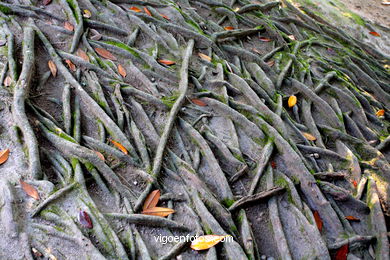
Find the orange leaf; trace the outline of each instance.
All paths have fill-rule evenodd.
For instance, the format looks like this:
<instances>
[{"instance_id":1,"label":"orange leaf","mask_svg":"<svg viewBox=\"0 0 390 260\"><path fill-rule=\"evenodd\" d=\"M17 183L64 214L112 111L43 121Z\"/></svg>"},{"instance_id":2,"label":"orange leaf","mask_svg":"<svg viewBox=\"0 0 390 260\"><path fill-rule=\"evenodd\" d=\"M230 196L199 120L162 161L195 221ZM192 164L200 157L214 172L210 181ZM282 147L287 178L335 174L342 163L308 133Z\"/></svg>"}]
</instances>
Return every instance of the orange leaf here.
<instances>
[{"instance_id":1,"label":"orange leaf","mask_svg":"<svg viewBox=\"0 0 390 260\"><path fill-rule=\"evenodd\" d=\"M82 49L78 49L77 54L77 55L83 59L85 61L89 62L90 60L88 56Z\"/></svg>"},{"instance_id":2,"label":"orange leaf","mask_svg":"<svg viewBox=\"0 0 390 260\"><path fill-rule=\"evenodd\" d=\"M0 165L7 161L9 157L9 153L10 151L9 149L5 149L5 150L0 151Z\"/></svg>"},{"instance_id":3,"label":"orange leaf","mask_svg":"<svg viewBox=\"0 0 390 260\"><path fill-rule=\"evenodd\" d=\"M142 10L140 8L136 7L132 6L134 7L130 7L129 9L135 12L142 12Z\"/></svg>"},{"instance_id":4,"label":"orange leaf","mask_svg":"<svg viewBox=\"0 0 390 260\"><path fill-rule=\"evenodd\" d=\"M347 258L348 253L349 249L349 245L347 244L345 245L344 245L338 249L335 255L334 260L346 260Z\"/></svg>"},{"instance_id":5,"label":"orange leaf","mask_svg":"<svg viewBox=\"0 0 390 260\"><path fill-rule=\"evenodd\" d=\"M275 161L271 161L271 167L274 169L276 169L277 166Z\"/></svg>"},{"instance_id":6,"label":"orange leaf","mask_svg":"<svg viewBox=\"0 0 390 260\"><path fill-rule=\"evenodd\" d=\"M378 33L374 31L369 32L370 34L376 37L380 37L382 36Z\"/></svg>"},{"instance_id":7,"label":"orange leaf","mask_svg":"<svg viewBox=\"0 0 390 260\"><path fill-rule=\"evenodd\" d=\"M167 20L169 20L171 19L167 16L163 14L160 14L160 16Z\"/></svg>"},{"instance_id":8,"label":"orange leaf","mask_svg":"<svg viewBox=\"0 0 390 260\"><path fill-rule=\"evenodd\" d=\"M288 105L290 108L296 105L297 101L297 97L295 95L291 95L288 100Z\"/></svg>"},{"instance_id":9,"label":"orange leaf","mask_svg":"<svg viewBox=\"0 0 390 260\"><path fill-rule=\"evenodd\" d=\"M385 112L385 110L384 109L380 109L382 110L378 110L376 113L376 116L379 117L384 116Z\"/></svg>"},{"instance_id":10,"label":"orange leaf","mask_svg":"<svg viewBox=\"0 0 390 260\"><path fill-rule=\"evenodd\" d=\"M353 216L347 216L344 218L351 221L355 221L359 222L360 220L360 219Z\"/></svg>"},{"instance_id":11,"label":"orange leaf","mask_svg":"<svg viewBox=\"0 0 390 260\"><path fill-rule=\"evenodd\" d=\"M259 37L260 41L264 42L268 42L273 41L269 38L265 37Z\"/></svg>"},{"instance_id":12,"label":"orange leaf","mask_svg":"<svg viewBox=\"0 0 390 260\"><path fill-rule=\"evenodd\" d=\"M67 21L64 23L64 28L69 31L73 31L74 30L74 26L72 24Z\"/></svg>"},{"instance_id":13,"label":"orange leaf","mask_svg":"<svg viewBox=\"0 0 390 260\"><path fill-rule=\"evenodd\" d=\"M191 99L191 103L192 102L197 105L200 106L206 106L207 104L203 101L199 99Z\"/></svg>"},{"instance_id":14,"label":"orange leaf","mask_svg":"<svg viewBox=\"0 0 390 260\"><path fill-rule=\"evenodd\" d=\"M69 67L71 71L76 71L76 66L68 59L65 60L65 61L68 66Z\"/></svg>"},{"instance_id":15,"label":"orange leaf","mask_svg":"<svg viewBox=\"0 0 390 260\"><path fill-rule=\"evenodd\" d=\"M128 154L128 152L126 148L121 144L118 142L114 140L110 139L111 143L113 143L114 147L115 146L125 154Z\"/></svg>"},{"instance_id":16,"label":"orange leaf","mask_svg":"<svg viewBox=\"0 0 390 260\"><path fill-rule=\"evenodd\" d=\"M149 208L142 211L142 214L149 215L164 217L169 215L175 212L173 209L160 207L152 207L154 208Z\"/></svg>"},{"instance_id":17,"label":"orange leaf","mask_svg":"<svg viewBox=\"0 0 390 260\"><path fill-rule=\"evenodd\" d=\"M230 26L227 26L223 28L228 31L230 30L234 30L234 27Z\"/></svg>"},{"instance_id":18,"label":"orange leaf","mask_svg":"<svg viewBox=\"0 0 390 260\"><path fill-rule=\"evenodd\" d=\"M9 76L7 76L4 81L3 83L5 87L6 86L7 87L11 85L12 81L12 78Z\"/></svg>"},{"instance_id":19,"label":"orange leaf","mask_svg":"<svg viewBox=\"0 0 390 260\"><path fill-rule=\"evenodd\" d=\"M145 13L149 16L152 16L151 12L145 7L144 8Z\"/></svg>"},{"instance_id":20,"label":"orange leaf","mask_svg":"<svg viewBox=\"0 0 390 260\"><path fill-rule=\"evenodd\" d=\"M127 73L124 67L120 64L117 65L119 66L117 66L119 74L124 78L126 77Z\"/></svg>"},{"instance_id":21,"label":"orange leaf","mask_svg":"<svg viewBox=\"0 0 390 260\"><path fill-rule=\"evenodd\" d=\"M202 53L198 53L198 56L203 59L209 62L211 62L211 57Z\"/></svg>"},{"instance_id":22,"label":"orange leaf","mask_svg":"<svg viewBox=\"0 0 390 260\"><path fill-rule=\"evenodd\" d=\"M274 66L275 62L274 60L269 60L271 61L266 62L267 65L271 67Z\"/></svg>"},{"instance_id":23,"label":"orange leaf","mask_svg":"<svg viewBox=\"0 0 390 260\"><path fill-rule=\"evenodd\" d=\"M143 206L143 210L144 210L156 207L159 200L161 194L159 190L155 190L151 192L146 199Z\"/></svg>"},{"instance_id":24,"label":"orange leaf","mask_svg":"<svg viewBox=\"0 0 390 260\"><path fill-rule=\"evenodd\" d=\"M316 137L308 133L304 132L302 132L303 136L308 140L311 141L315 141L316 139Z\"/></svg>"},{"instance_id":25,"label":"orange leaf","mask_svg":"<svg viewBox=\"0 0 390 260\"><path fill-rule=\"evenodd\" d=\"M93 15L92 14L88 9L84 9L83 12L83 17L85 18L89 18Z\"/></svg>"},{"instance_id":26,"label":"orange leaf","mask_svg":"<svg viewBox=\"0 0 390 260\"><path fill-rule=\"evenodd\" d=\"M206 236L201 236L196 238L191 244L191 248L194 250L205 250L210 248L214 246L220 242L229 235L224 236L216 235L204 235Z\"/></svg>"},{"instance_id":27,"label":"orange leaf","mask_svg":"<svg viewBox=\"0 0 390 260\"><path fill-rule=\"evenodd\" d=\"M116 60L118 59L110 52L102 48L95 48L95 50L98 54L104 58L115 61Z\"/></svg>"},{"instance_id":28,"label":"orange leaf","mask_svg":"<svg viewBox=\"0 0 390 260\"><path fill-rule=\"evenodd\" d=\"M175 62L170 60L160 59L157 61L160 63L168 66L176 64L175 63Z\"/></svg>"},{"instance_id":29,"label":"orange leaf","mask_svg":"<svg viewBox=\"0 0 390 260\"><path fill-rule=\"evenodd\" d=\"M359 185L358 184L356 180L352 180L354 181L352 183L355 188Z\"/></svg>"},{"instance_id":30,"label":"orange leaf","mask_svg":"<svg viewBox=\"0 0 390 260\"><path fill-rule=\"evenodd\" d=\"M318 212L319 211L314 211L313 214L315 221L319 231L321 232L322 231L323 223L321 218Z\"/></svg>"},{"instance_id":31,"label":"orange leaf","mask_svg":"<svg viewBox=\"0 0 390 260\"><path fill-rule=\"evenodd\" d=\"M36 200L39 200L40 198L40 197L36 188L20 179L20 184L22 188L25 192L28 195Z\"/></svg>"},{"instance_id":32,"label":"orange leaf","mask_svg":"<svg viewBox=\"0 0 390 260\"><path fill-rule=\"evenodd\" d=\"M51 59L49 62L48 60L48 65L51 72L54 78L55 77L56 77L57 72L57 68L55 64Z\"/></svg>"},{"instance_id":33,"label":"orange leaf","mask_svg":"<svg viewBox=\"0 0 390 260\"><path fill-rule=\"evenodd\" d=\"M103 154L97 151L94 151L97 156L103 161L105 161L105 158Z\"/></svg>"}]
</instances>

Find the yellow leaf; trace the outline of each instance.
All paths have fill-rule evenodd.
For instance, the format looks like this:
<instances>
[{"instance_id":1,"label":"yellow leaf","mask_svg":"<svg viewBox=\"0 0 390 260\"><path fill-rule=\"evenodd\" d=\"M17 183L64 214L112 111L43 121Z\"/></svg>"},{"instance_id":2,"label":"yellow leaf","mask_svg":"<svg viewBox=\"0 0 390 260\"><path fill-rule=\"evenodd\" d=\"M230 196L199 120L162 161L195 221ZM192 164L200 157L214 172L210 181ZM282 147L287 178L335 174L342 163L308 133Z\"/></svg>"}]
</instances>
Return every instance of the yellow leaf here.
<instances>
[{"instance_id":1,"label":"yellow leaf","mask_svg":"<svg viewBox=\"0 0 390 260\"><path fill-rule=\"evenodd\" d=\"M203 59L209 62L211 62L211 57L202 53L198 53L198 56Z\"/></svg>"},{"instance_id":2,"label":"yellow leaf","mask_svg":"<svg viewBox=\"0 0 390 260\"><path fill-rule=\"evenodd\" d=\"M56 77L57 72L57 68L55 64L51 59L49 62L48 60L48 65L51 72L54 78L55 77Z\"/></svg>"},{"instance_id":3,"label":"yellow leaf","mask_svg":"<svg viewBox=\"0 0 390 260\"><path fill-rule=\"evenodd\" d=\"M385 112L385 110L384 109L380 109L382 110L378 110L376 113L376 116L379 117L384 116Z\"/></svg>"},{"instance_id":4,"label":"yellow leaf","mask_svg":"<svg viewBox=\"0 0 390 260\"><path fill-rule=\"evenodd\" d=\"M295 95L291 95L288 100L288 105L290 108L294 106L295 104L296 106L297 101L297 97Z\"/></svg>"},{"instance_id":5,"label":"yellow leaf","mask_svg":"<svg viewBox=\"0 0 390 260\"><path fill-rule=\"evenodd\" d=\"M308 140L311 141L315 141L316 139L316 137L308 133L304 132L302 132L303 136Z\"/></svg>"},{"instance_id":6,"label":"yellow leaf","mask_svg":"<svg viewBox=\"0 0 390 260\"><path fill-rule=\"evenodd\" d=\"M119 149L125 154L128 154L128 152L126 148L121 144L118 142L114 140L110 139L111 143Z\"/></svg>"},{"instance_id":7,"label":"yellow leaf","mask_svg":"<svg viewBox=\"0 0 390 260\"><path fill-rule=\"evenodd\" d=\"M119 74L124 78L126 77L127 73L124 67L120 64L117 65L119 66L117 66Z\"/></svg>"},{"instance_id":8,"label":"yellow leaf","mask_svg":"<svg viewBox=\"0 0 390 260\"><path fill-rule=\"evenodd\" d=\"M220 242L225 238L229 236L229 235L222 236L218 235L204 235L206 236L201 236L195 239L191 244L191 248L194 250L205 250L210 248L214 246Z\"/></svg>"},{"instance_id":9,"label":"yellow leaf","mask_svg":"<svg viewBox=\"0 0 390 260\"><path fill-rule=\"evenodd\" d=\"M9 153L10 151L9 149L5 149L5 150L0 151L0 165L7 161L9 157Z\"/></svg>"},{"instance_id":10,"label":"yellow leaf","mask_svg":"<svg viewBox=\"0 0 390 260\"><path fill-rule=\"evenodd\" d=\"M31 185L25 182L21 179L20 180L20 184L22 188L25 192L28 195L36 200L39 200L40 198L40 197L37 190Z\"/></svg>"},{"instance_id":11,"label":"yellow leaf","mask_svg":"<svg viewBox=\"0 0 390 260\"><path fill-rule=\"evenodd\" d=\"M173 209L160 207L151 207L153 208L148 208L142 211L142 214L149 215L164 217L169 215L175 212Z\"/></svg>"},{"instance_id":12,"label":"yellow leaf","mask_svg":"<svg viewBox=\"0 0 390 260\"><path fill-rule=\"evenodd\" d=\"M89 10L85 9L83 11L83 17L88 18L89 18L93 15L92 14Z\"/></svg>"}]
</instances>

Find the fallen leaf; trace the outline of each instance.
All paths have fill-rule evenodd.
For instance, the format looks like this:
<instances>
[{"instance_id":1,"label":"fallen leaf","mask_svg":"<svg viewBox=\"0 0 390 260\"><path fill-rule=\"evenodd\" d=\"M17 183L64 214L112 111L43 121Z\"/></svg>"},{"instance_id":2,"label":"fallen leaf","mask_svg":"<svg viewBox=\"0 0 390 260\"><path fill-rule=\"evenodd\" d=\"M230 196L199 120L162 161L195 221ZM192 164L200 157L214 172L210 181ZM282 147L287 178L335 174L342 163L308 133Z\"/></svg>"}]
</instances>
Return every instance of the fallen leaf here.
<instances>
[{"instance_id":1,"label":"fallen leaf","mask_svg":"<svg viewBox=\"0 0 390 260\"><path fill-rule=\"evenodd\" d=\"M89 62L90 60L87 54L82 49L78 49L77 51L77 55L83 59L85 61Z\"/></svg>"},{"instance_id":2,"label":"fallen leaf","mask_svg":"<svg viewBox=\"0 0 390 260\"><path fill-rule=\"evenodd\" d=\"M315 141L316 139L316 137L308 133L304 132L302 132L303 136L308 140L311 141Z\"/></svg>"},{"instance_id":3,"label":"fallen leaf","mask_svg":"<svg viewBox=\"0 0 390 260\"><path fill-rule=\"evenodd\" d=\"M142 214L149 215L164 217L169 215L175 212L173 209L160 207L152 207L154 208L149 208L142 211Z\"/></svg>"},{"instance_id":4,"label":"fallen leaf","mask_svg":"<svg viewBox=\"0 0 390 260\"><path fill-rule=\"evenodd\" d=\"M346 260L347 258L348 253L349 249L349 245L347 244L345 245L344 245L338 249L335 255L334 260Z\"/></svg>"},{"instance_id":5,"label":"fallen leaf","mask_svg":"<svg viewBox=\"0 0 390 260\"><path fill-rule=\"evenodd\" d=\"M271 167L274 169L276 169L277 166L275 161L271 161Z\"/></svg>"},{"instance_id":6,"label":"fallen leaf","mask_svg":"<svg viewBox=\"0 0 390 260\"><path fill-rule=\"evenodd\" d=\"M293 35L288 35L288 38L294 41L296 40L295 36Z\"/></svg>"},{"instance_id":7,"label":"fallen leaf","mask_svg":"<svg viewBox=\"0 0 390 260\"><path fill-rule=\"evenodd\" d=\"M68 66L69 67L71 71L76 71L76 67L72 62L71 60L67 59L65 61Z\"/></svg>"},{"instance_id":8,"label":"fallen leaf","mask_svg":"<svg viewBox=\"0 0 390 260\"><path fill-rule=\"evenodd\" d=\"M56 77L57 72L57 68L55 64L51 59L49 62L48 60L48 65L52 75L54 76L52 77Z\"/></svg>"},{"instance_id":9,"label":"fallen leaf","mask_svg":"<svg viewBox=\"0 0 390 260\"><path fill-rule=\"evenodd\" d=\"M7 42L5 39L1 39L3 40L0 40L0 46L4 46Z\"/></svg>"},{"instance_id":10,"label":"fallen leaf","mask_svg":"<svg viewBox=\"0 0 390 260\"><path fill-rule=\"evenodd\" d=\"M43 0L43 5L45 5L45 6L50 4L52 0Z\"/></svg>"},{"instance_id":11,"label":"fallen leaf","mask_svg":"<svg viewBox=\"0 0 390 260\"><path fill-rule=\"evenodd\" d=\"M5 87L6 86L7 87L11 85L12 81L12 78L9 76L7 76L4 81L3 83Z\"/></svg>"},{"instance_id":12,"label":"fallen leaf","mask_svg":"<svg viewBox=\"0 0 390 260\"><path fill-rule=\"evenodd\" d=\"M384 116L385 112L385 110L384 109L380 109L382 110L378 110L376 113L376 116L379 117Z\"/></svg>"},{"instance_id":13,"label":"fallen leaf","mask_svg":"<svg viewBox=\"0 0 390 260\"><path fill-rule=\"evenodd\" d=\"M228 31L230 30L234 30L234 27L230 26L227 26L223 28Z\"/></svg>"},{"instance_id":14,"label":"fallen leaf","mask_svg":"<svg viewBox=\"0 0 390 260\"><path fill-rule=\"evenodd\" d=\"M39 200L40 198L40 197L36 188L20 179L19 181L21 186L25 193L36 200Z\"/></svg>"},{"instance_id":15,"label":"fallen leaf","mask_svg":"<svg viewBox=\"0 0 390 260\"><path fill-rule=\"evenodd\" d=\"M390 65L386 64L383 66L383 67L388 70L390 69Z\"/></svg>"},{"instance_id":16,"label":"fallen leaf","mask_svg":"<svg viewBox=\"0 0 390 260\"><path fill-rule=\"evenodd\" d=\"M323 223L321 218L318 212L319 211L314 211L313 214L315 221L319 231L321 232L322 231Z\"/></svg>"},{"instance_id":17,"label":"fallen leaf","mask_svg":"<svg viewBox=\"0 0 390 260\"><path fill-rule=\"evenodd\" d=\"M207 106L207 104L203 101L199 99L191 99L191 103L192 102L197 105L200 106Z\"/></svg>"},{"instance_id":18,"label":"fallen leaf","mask_svg":"<svg viewBox=\"0 0 390 260\"><path fill-rule=\"evenodd\" d=\"M384 1L380 3L383 5L390 5L390 1Z\"/></svg>"},{"instance_id":19,"label":"fallen leaf","mask_svg":"<svg viewBox=\"0 0 390 260\"><path fill-rule=\"evenodd\" d=\"M80 210L78 216L78 220L82 226L86 228L91 229L93 228L93 224L91 219L87 212Z\"/></svg>"},{"instance_id":20,"label":"fallen leaf","mask_svg":"<svg viewBox=\"0 0 390 260\"><path fill-rule=\"evenodd\" d=\"M98 151L94 151L97 156L103 161L105 161L105 158L103 154Z\"/></svg>"},{"instance_id":21,"label":"fallen leaf","mask_svg":"<svg viewBox=\"0 0 390 260\"><path fill-rule=\"evenodd\" d=\"M265 37L259 37L260 41L264 42L268 42L273 41L269 38Z\"/></svg>"},{"instance_id":22,"label":"fallen leaf","mask_svg":"<svg viewBox=\"0 0 390 260\"><path fill-rule=\"evenodd\" d=\"M110 139L111 143L113 143L114 147L115 146L125 154L128 154L128 152L126 148L121 144L118 142L114 140Z\"/></svg>"},{"instance_id":23,"label":"fallen leaf","mask_svg":"<svg viewBox=\"0 0 390 260\"><path fill-rule=\"evenodd\" d=\"M170 66L175 64L175 62L170 60L160 59L159 58L158 62L165 65Z\"/></svg>"},{"instance_id":24,"label":"fallen leaf","mask_svg":"<svg viewBox=\"0 0 390 260\"><path fill-rule=\"evenodd\" d=\"M73 31L74 30L74 26L70 23L67 21L65 21L64 26L64 28L68 30L69 31Z\"/></svg>"},{"instance_id":25,"label":"fallen leaf","mask_svg":"<svg viewBox=\"0 0 390 260\"><path fill-rule=\"evenodd\" d=\"M194 241L193 240L190 247L194 250L198 250L197 251L201 250L205 250L210 248L214 246L223 240L223 239L228 236L212 235L207 235L203 236L197 237Z\"/></svg>"},{"instance_id":26,"label":"fallen leaf","mask_svg":"<svg viewBox=\"0 0 390 260\"><path fill-rule=\"evenodd\" d=\"M353 180L352 183L355 188L359 185L358 184L356 180Z\"/></svg>"},{"instance_id":27,"label":"fallen leaf","mask_svg":"<svg viewBox=\"0 0 390 260\"><path fill-rule=\"evenodd\" d=\"M160 16L167 20L169 20L171 19L167 16L163 14L160 14Z\"/></svg>"},{"instance_id":28,"label":"fallen leaf","mask_svg":"<svg viewBox=\"0 0 390 260\"><path fill-rule=\"evenodd\" d=\"M5 150L0 151L0 165L4 163L8 160L9 156L10 149L9 151L9 149L5 149Z\"/></svg>"},{"instance_id":29,"label":"fallen leaf","mask_svg":"<svg viewBox=\"0 0 390 260\"><path fill-rule=\"evenodd\" d=\"M345 219L352 221L354 221L359 222L360 220L360 219L353 216L346 216Z\"/></svg>"},{"instance_id":30,"label":"fallen leaf","mask_svg":"<svg viewBox=\"0 0 390 260\"><path fill-rule=\"evenodd\" d=\"M92 35L90 38L93 40L98 41L102 38L102 36L97 30L93 29L89 30L91 31Z\"/></svg>"},{"instance_id":31,"label":"fallen leaf","mask_svg":"<svg viewBox=\"0 0 390 260\"><path fill-rule=\"evenodd\" d=\"M296 105L297 101L297 97L295 95L291 95L288 100L288 105L290 108Z\"/></svg>"},{"instance_id":32,"label":"fallen leaf","mask_svg":"<svg viewBox=\"0 0 390 260\"><path fill-rule=\"evenodd\" d=\"M145 13L149 16L152 16L151 12L145 7L144 8Z\"/></svg>"},{"instance_id":33,"label":"fallen leaf","mask_svg":"<svg viewBox=\"0 0 390 260\"><path fill-rule=\"evenodd\" d=\"M261 53L258 49L254 48L252 50L256 53L261 55Z\"/></svg>"},{"instance_id":34,"label":"fallen leaf","mask_svg":"<svg viewBox=\"0 0 390 260\"><path fill-rule=\"evenodd\" d=\"M149 209L155 207L156 207L160 197L161 193L159 190L154 190L148 195L145 201L143 206L143 210Z\"/></svg>"},{"instance_id":35,"label":"fallen leaf","mask_svg":"<svg viewBox=\"0 0 390 260\"><path fill-rule=\"evenodd\" d=\"M274 60L269 60L271 61L266 62L267 65L271 67L274 66L275 62Z\"/></svg>"},{"instance_id":36,"label":"fallen leaf","mask_svg":"<svg viewBox=\"0 0 390 260\"><path fill-rule=\"evenodd\" d=\"M116 60L118 59L110 52L102 48L95 48L95 50L98 54L104 58L115 61Z\"/></svg>"},{"instance_id":37,"label":"fallen leaf","mask_svg":"<svg viewBox=\"0 0 390 260\"><path fill-rule=\"evenodd\" d=\"M211 62L211 57L202 53L198 53L198 56L204 60L205 60L209 62Z\"/></svg>"},{"instance_id":38,"label":"fallen leaf","mask_svg":"<svg viewBox=\"0 0 390 260\"><path fill-rule=\"evenodd\" d=\"M85 18L89 18L93 15L92 14L88 9L84 9L83 12L83 17Z\"/></svg>"},{"instance_id":39,"label":"fallen leaf","mask_svg":"<svg viewBox=\"0 0 390 260\"><path fill-rule=\"evenodd\" d=\"M127 73L124 67L120 64L117 65L119 66L117 66L119 74L124 78L126 77Z\"/></svg>"},{"instance_id":40,"label":"fallen leaf","mask_svg":"<svg viewBox=\"0 0 390 260\"><path fill-rule=\"evenodd\" d=\"M44 255L42 253L37 250L37 249L32 247L31 249L35 257L41 257Z\"/></svg>"},{"instance_id":41,"label":"fallen leaf","mask_svg":"<svg viewBox=\"0 0 390 260\"><path fill-rule=\"evenodd\" d=\"M134 7L130 7L129 9L135 12L142 12L142 10L140 8L136 7L132 6Z\"/></svg>"},{"instance_id":42,"label":"fallen leaf","mask_svg":"<svg viewBox=\"0 0 390 260\"><path fill-rule=\"evenodd\" d=\"M368 33L376 37L380 37L382 36L378 33L374 31L372 31Z\"/></svg>"}]
</instances>

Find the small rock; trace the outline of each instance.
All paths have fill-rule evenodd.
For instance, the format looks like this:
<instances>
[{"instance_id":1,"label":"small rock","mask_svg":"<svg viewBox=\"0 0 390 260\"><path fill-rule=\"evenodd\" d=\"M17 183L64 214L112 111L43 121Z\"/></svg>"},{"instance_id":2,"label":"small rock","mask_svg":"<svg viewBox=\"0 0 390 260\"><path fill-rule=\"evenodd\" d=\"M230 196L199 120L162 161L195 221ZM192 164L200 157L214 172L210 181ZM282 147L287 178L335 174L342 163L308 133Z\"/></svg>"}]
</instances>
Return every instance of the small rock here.
<instances>
[{"instance_id":1,"label":"small rock","mask_svg":"<svg viewBox=\"0 0 390 260\"><path fill-rule=\"evenodd\" d=\"M136 181L134 181L133 184L136 185L139 183Z\"/></svg>"},{"instance_id":2,"label":"small rock","mask_svg":"<svg viewBox=\"0 0 390 260\"><path fill-rule=\"evenodd\" d=\"M261 258L261 260L265 260L267 258L266 255L262 255Z\"/></svg>"}]
</instances>

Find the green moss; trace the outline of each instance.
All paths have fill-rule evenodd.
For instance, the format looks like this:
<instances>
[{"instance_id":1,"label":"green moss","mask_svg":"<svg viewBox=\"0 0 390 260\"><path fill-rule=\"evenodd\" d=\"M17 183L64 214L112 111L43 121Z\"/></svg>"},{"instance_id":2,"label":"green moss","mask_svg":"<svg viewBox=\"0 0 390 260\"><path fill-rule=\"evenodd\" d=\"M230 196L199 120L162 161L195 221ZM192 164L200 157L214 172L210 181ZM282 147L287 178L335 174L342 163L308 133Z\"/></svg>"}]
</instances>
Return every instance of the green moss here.
<instances>
[{"instance_id":1,"label":"green moss","mask_svg":"<svg viewBox=\"0 0 390 260\"><path fill-rule=\"evenodd\" d=\"M174 92L173 95L169 96L165 96L161 98L161 100L164 104L170 108L172 108L173 104L175 103L179 96L179 93L178 92Z\"/></svg>"},{"instance_id":2,"label":"green moss","mask_svg":"<svg viewBox=\"0 0 390 260\"><path fill-rule=\"evenodd\" d=\"M10 8L0 4L0 12L1 12L5 14L11 14L12 13L12 9L10 9Z\"/></svg>"},{"instance_id":3,"label":"green moss","mask_svg":"<svg viewBox=\"0 0 390 260\"><path fill-rule=\"evenodd\" d=\"M140 58L140 56L136 50L123 43L115 41L103 41L104 43L115 46L127 51L128 52L137 58Z\"/></svg>"},{"instance_id":4,"label":"green moss","mask_svg":"<svg viewBox=\"0 0 390 260\"><path fill-rule=\"evenodd\" d=\"M235 201L232 199L224 199L222 202L225 206L230 207Z\"/></svg>"}]
</instances>

